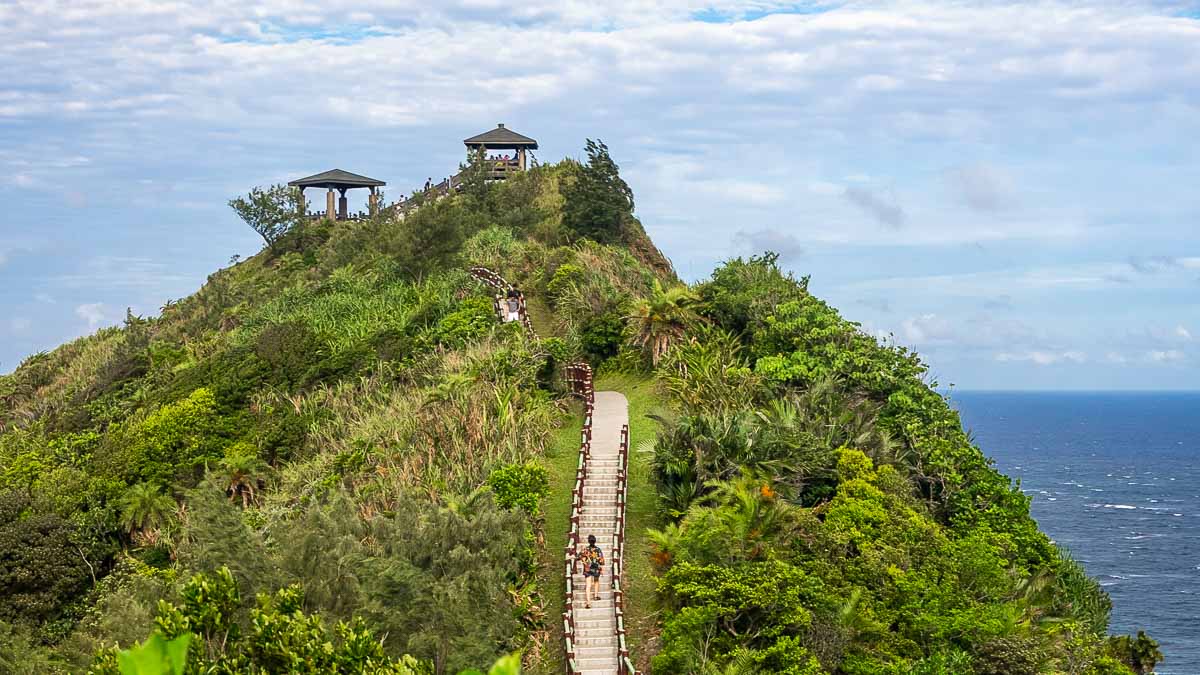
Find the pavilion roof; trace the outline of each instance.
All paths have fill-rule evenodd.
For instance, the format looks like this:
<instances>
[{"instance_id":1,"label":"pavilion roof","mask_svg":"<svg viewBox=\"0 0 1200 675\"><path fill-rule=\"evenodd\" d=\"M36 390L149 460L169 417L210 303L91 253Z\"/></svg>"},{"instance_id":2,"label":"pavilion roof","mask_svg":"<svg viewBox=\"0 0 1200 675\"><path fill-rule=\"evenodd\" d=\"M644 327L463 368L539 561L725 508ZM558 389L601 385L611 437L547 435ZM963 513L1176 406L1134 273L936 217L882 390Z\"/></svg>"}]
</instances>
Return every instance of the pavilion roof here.
<instances>
[{"instance_id":1,"label":"pavilion roof","mask_svg":"<svg viewBox=\"0 0 1200 675\"><path fill-rule=\"evenodd\" d=\"M538 149L537 141L506 128L502 122L494 129L464 140L465 145L469 146L482 147L486 149L518 149L522 148L533 149Z\"/></svg>"},{"instance_id":2,"label":"pavilion roof","mask_svg":"<svg viewBox=\"0 0 1200 675\"><path fill-rule=\"evenodd\" d=\"M301 187L351 188L362 187L376 187L385 186L386 182L338 169L334 169L289 182L288 186Z\"/></svg>"}]
</instances>

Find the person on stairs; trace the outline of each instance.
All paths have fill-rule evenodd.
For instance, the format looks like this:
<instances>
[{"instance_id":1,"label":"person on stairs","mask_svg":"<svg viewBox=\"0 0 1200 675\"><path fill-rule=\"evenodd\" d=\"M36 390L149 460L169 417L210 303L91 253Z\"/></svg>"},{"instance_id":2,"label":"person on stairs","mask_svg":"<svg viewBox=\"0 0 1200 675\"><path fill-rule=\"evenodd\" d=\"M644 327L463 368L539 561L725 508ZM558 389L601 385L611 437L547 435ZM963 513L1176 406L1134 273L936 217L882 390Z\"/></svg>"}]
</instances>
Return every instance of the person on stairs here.
<instances>
[{"instance_id":1,"label":"person on stairs","mask_svg":"<svg viewBox=\"0 0 1200 675\"><path fill-rule=\"evenodd\" d=\"M585 581L585 608L591 608L591 599L599 600L599 582L602 570L605 563L603 552L596 544L596 535L588 535L588 546L584 551L582 557Z\"/></svg>"},{"instance_id":2,"label":"person on stairs","mask_svg":"<svg viewBox=\"0 0 1200 675\"><path fill-rule=\"evenodd\" d=\"M519 294L514 288L508 291L505 303L505 322L520 321L520 303Z\"/></svg>"}]
</instances>

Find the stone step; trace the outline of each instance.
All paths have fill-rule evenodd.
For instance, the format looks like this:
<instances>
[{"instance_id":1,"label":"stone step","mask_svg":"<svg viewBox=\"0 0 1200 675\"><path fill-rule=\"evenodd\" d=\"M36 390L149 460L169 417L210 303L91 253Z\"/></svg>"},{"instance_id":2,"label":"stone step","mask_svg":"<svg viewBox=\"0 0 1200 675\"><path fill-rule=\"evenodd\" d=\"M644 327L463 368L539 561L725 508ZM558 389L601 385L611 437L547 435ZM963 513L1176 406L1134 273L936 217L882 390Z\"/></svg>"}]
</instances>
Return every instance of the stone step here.
<instances>
[{"instance_id":1,"label":"stone step","mask_svg":"<svg viewBox=\"0 0 1200 675\"><path fill-rule=\"evenodd\" d=\"M615 652L616 648L615 636L611 644L576 648L576 658L581 660L607 658L607 657L616 656Z\"/></svg>"},{"instance_id":2,"label":"stone step","mask_svg":"<svg viewBox=\"0 0 1200 675\"><path fill-rule=\"evenodd\" d=\"M612 607L614 603L614 598L610 595L602 595L600 600L591 600L592 609L599 607ZM576 608L583 606L587 604L587 600L582 593L577 593L573 595L573 601Z\"/></svg>"},{"instance_id":3,"label":"stone step","mask_svg":"<svg viewBox=\"0 0 1200 675\"><path fill-rule=\"evenodd\" d=\"M579 647L599 647L617 644L617 634L611 627L602 631L587 632L575 631L575 645Z\"/></svg>"},{"instance_id":4,"label":"stone step","mask_svg":"<svg viewBox=\"0 0 1200 675\"><path fill-rule=\"evenodd\" d=\"M583 622L576 622L576 628L575 632L577 637L583 637L590 638L611 636L615 635L615 623L611 616L606 624L598 625L594 627L585 628L580 627Z\"/></svg>"},{"instance_id":5,"label":"stone step","mask_svg":"<svg viewBox=\"0 0 1200 675\"><path fill-rule=\"evenodd\" d=\"M617 649L615 645L607 649L611 652L611 656L607 656L602 653L589 654L583 659L577 652L576 657L576 662L581 672L588 672L609 673L615 675L617 672Z\"/></svg>"},{"instance_id":6,"label":"stone step","mask_svg":"<svg viewBox=\"0 0 1200 675\"><path fill-rule=\"evenodd\" d=\"M605 608L597 607L594 603L592 608L587 608L581 603L577 603L574 608L575 616L577 623L584 621L612 618L614 613L612 606Z\"/></svg>"}]
</instances>

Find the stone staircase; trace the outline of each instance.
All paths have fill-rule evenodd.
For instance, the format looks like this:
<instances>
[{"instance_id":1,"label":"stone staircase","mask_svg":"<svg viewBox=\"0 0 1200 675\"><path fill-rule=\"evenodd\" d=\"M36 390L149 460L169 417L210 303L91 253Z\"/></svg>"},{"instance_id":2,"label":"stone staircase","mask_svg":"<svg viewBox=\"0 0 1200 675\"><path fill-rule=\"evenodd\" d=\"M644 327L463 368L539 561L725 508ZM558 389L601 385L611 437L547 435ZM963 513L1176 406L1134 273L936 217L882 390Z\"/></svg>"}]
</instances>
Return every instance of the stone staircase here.
<instances>
[{"instance_id":1,"label":"stone staircase","mask_svg":"<svg viewBox=\"0 0 1200 675\"><path fill-rule=\"evenodd\" d=\"M592 675L617 675L619 659L612 578L613 560L612 546L617 523L618 472L621 468L620 448L622 427L628 423L628 403L620 392L596 391L590 457L587 462L587 476L583 486L583 505L580 517L579 533L581 542L580 551L585 547L588 535L594 535L606 558L599 586L600 600L591 600L591 608L586 608L585 583L581 568L576 568L573 580L573 609L575 625L575 647L577 672Z\"/></svg>"}]
</instances>

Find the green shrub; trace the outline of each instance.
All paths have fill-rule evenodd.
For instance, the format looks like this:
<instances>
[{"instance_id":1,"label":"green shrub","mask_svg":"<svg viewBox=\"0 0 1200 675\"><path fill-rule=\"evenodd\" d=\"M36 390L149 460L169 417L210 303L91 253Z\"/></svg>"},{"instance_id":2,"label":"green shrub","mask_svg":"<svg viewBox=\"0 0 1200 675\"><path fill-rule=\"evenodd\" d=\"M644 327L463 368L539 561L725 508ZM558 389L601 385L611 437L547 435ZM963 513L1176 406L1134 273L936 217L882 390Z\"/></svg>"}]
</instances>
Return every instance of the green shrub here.
<instances>
[{"instance_id":1,"label":"green shrub","mask_svg":"<svg viewBox=\"0 0 1200 675\"><path fill-rule=\"evenodd\" d=\"M597 365L616 356L625 342L625 322L619 311L613 310L584 321L580 333L581 345L588 360Z\"/></svg>"},{"instance_id":2,"label":"green shrub","mask_svg":"<svg viewBox=\"0 0 1200 675\"><path fill-rule=\"evenodd\" d=\"M129 479L164 485L171 484L176 477L185 478L195 476L195 470L203 466L206 461L220 459L226 436L219 421L216 398L210 389L200 387L182 400L164 406L152 413L128 432L129 447L124 454L130 460L125 473Z\"/></svg>"},{"instance_id":3,"label":"green shrub","mask_svg":"<svg viewBox=\"0 0 1200 675\"><path fill-rule=\"evenodd\" d=\"M488 484L496 497L497 504L504 508L520 508L531 516L538 517L541 512L540 505L541 499L549 493L549 481L547 469L537 462L530 461L523 464L510 464L494 470L488 477Z\"/></svg>"},{"instance_id":4,"label":"green shrub","mask_svg":"<svg viewBox=\"0 0 1200 675\"><path fill-rule=\"evenodd\" d=\"M0 598L0 621L38 624L58 618L70 603L91 584L91 571L72 541L72 526L57 514L34 511L27 497L14 491L0 492Z\"/></svg>"},{"instance_id":5,"label":"green shrub","mask_svg":"<svg viewBox=\"0 0 1200 675\"><path fill-rule=\"evenodd\" d=\"M584 277L584 270L577 265L570 263L564 263L555 270L552 277L546 286L546 291L552 301L556 301L565 291L569 287L582 281Z\"/></svg>"},{"instance_id":6,"label":"green shrub","mask_svg":"<svg viewBox=\"0 0 1200 675\"><path fill-rule=\"evenodd\" d=\"M255 354L271 367L270 380L286 385L299 385L307 380L309 374L320 360L322 346L316 335L301 321L292 321L267 326L258 336L255 343Z\"/></svg>"},{"instance_id":7,"label":"green shrub","mask_svg":"<svg viewBox=\"0 0 1200 675\"><path fill-rule=\"evenodd\" d=\"M437 323L436 342L449 346L461 346L487 334L496 324L497 319L492 300L480 297L474 297L463 301L458 309L447 315Z\"/></svg>"}]
</instances>

